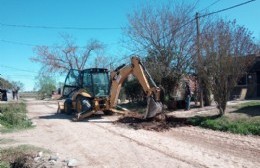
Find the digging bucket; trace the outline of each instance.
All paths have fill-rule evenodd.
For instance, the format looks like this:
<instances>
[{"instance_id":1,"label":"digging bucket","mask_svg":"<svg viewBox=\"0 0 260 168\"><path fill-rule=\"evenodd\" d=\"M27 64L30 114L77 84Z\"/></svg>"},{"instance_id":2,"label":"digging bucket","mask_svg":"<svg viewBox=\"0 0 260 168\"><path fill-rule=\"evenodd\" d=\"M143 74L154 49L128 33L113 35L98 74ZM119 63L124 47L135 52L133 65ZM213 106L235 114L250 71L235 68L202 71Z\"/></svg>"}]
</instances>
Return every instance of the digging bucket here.
<instances>
[{"instance_id":1,"label":"digging bucket","mask_svg":"<svg viewBox=\"0 0 260 168\"><path fill-rule=\"evenodd\" d=\"M144 119L152 118L156 116L158 114L162 113L162 103L160 102L156 102L153 97L149 96L147 99L147 107L144 117Z\"/></svg>"}]
</instances>

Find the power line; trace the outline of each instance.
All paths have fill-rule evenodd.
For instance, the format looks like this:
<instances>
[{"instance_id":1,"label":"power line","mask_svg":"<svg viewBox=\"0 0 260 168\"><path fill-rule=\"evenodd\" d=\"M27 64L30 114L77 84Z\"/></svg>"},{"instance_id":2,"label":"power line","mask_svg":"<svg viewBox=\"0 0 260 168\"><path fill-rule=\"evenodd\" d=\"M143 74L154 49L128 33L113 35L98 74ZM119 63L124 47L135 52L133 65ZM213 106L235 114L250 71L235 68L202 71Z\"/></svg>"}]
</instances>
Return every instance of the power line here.
<instances>
[{"instance_id":1,"label":"power line","mask_svg":"<svg viewBox=\"0 0 260 168\"><path fill-rule=\"evenodd\" d=\"M26 46L32 47L43 46L47 46L51 48L60 48L63 46L51 46L40 44L25 43L23 42L12 41L8 40L0 39L0 42L12 44ZM80 48L86 48L84 47L77 47Z\"/></svg>"},{"instance_id":2,"label":"power line","mask_svg":"<svg viewBox=\"0 0 260 168\"><path fill-rule=\"evenodd\" d=\"M241 6L252 2L257 0L251 0L244 2L227 8L226 8L216 11L206 14L199 16L197 17L200 18L205 17L211 15L225 11ZM195 20L196 20L196 17L192 19L191 20L183 24L183 25L176 29L175 30L176 32L179 28L180 29L187 25L191 23ZM216 1L209 6L211 6L215 4L219 1L221 0L218 0Z\"/></svg>"},{"instance_id":3,"label":"power line","mask_svg":"<svg viewBox=\"0 0 260 168\"><path fill-rule=\"evenodd\" d=\"M47 46L51 48L61 48L65 46L58 46L50 45L52 46L47 45L39 44L26 43L22 42L12 41L8 40L0 39L0 42L12 44L16 45L27 46L32 47L43 46ZM110 43L105 43L105 45L113 45L121 43L119 42L114 42ZM86 45L85 47L83 46L76 46L74 47L81 48L86 48Z\"/></svg>"},{"instance_id":4,"label":"power line","mask_svg":"<svg viewBox=\"0 0 260 168\"><path fill-rule=\"evenodd\" d=\"M257 0L251 0L244 2L227 8L226 8L216 11L206 14L199 16L199 18L205 17L211 15L225 11L238 7L252 2Z\"/></svg>"},{"instance_id":5,"label":"power line","mask_svg":"<svg viewBox=\"0 0 260 168\"><path fill-rule=\"evenodd\" d=\"M241 6L252 2L257 0L251 0L244 2L227 8L226 8L216 11L206 14L199 16L197 17L200 18L201 18L211 15L225 11ZM179 27L174 30L174 31L172 32L177 31L182 28L193 22L195 19L196 21L196 17L188 21ZM151 45L148 46L143 49L144 50L150 47ZM211 6L215 4L216 2L217 4L216 0L215 3L212 3ZM163 39L162 37L160 40ZM140 51L139 49L138 51ZM170 33L169 34L170 36Z\"/></svg>"},{"instance_id":6,"label":"power line","mask_svg":"<svg viewBox=\"0 0 260 168\"><path fill-rule=\"evenodd\" d=\"M38 46L40 45L26 43L13 41L6 40L0 39L1 42L6 43L19 45L28 46Z\"/></svg>"},{"instance_id":7,"label":"power line","mask_svg":"<svg viewBox=\"0 0 260 168\"><path fill-rule=\"evenodd\" d=\"M0 25L6 27L23 28L40 29L57 29L62 30L60 29L65 30L119 30L123 29L123 27L119 28L120 27L62 27L46 26L42 26L26 25L10 24L1 23L0 21Z\"/></svg>"},{"instance_id":8,"label":"power line","mask_svg":"<svg viewBox=\"0 0 260 168\"><path fill-rule=\"evenodd\" d=\"M69 29L86 30L105 30L120 29L124 29L122 28L97 28L71 27L60 27L42 26L38 26L20 25L11 25L0 23L0 25L5 26L13 27L30 28L34 28L51 29ZM241 6L252 2L257 0L250 0L233 6L216 11L206 14L198 16L198 18L201 18L218 13L225 11ZM20 42L12 41L0 39L0 42L8 43L12 44L28 46L39 46L41 45L35 44L26 43ZM174 30L175 31L177 31L191 23L196 19L194 18L193 18ZM207 7L200 11L206 10L204 9L208 8L213 5L220 1L221 0L218 0L214 2ZM50 47L61 47L59 46L47 46ZM148 46L143 49L144 50L146 49L151 46ZM84 47L77 47L80 48L86 48ZM116 44L115 42L114 44Z\"/></svg>"},{"instance_id":9,"label":"power line","mask_svg":"<svg viewBox=\"0 0 260 168\"><path fill-rule=\"evenodd\" d=\"M221 0L218 0L214 1L214 2L203 9L198 12L201 12L209 8L219 2Z\"/></svg>"},{"instance_id":10,"label":"power line","mask_svg":"<svg viewBox=\"0 0 260 168\"><path fill-rule=\"evenodd\" d=\"M10 74L12 75L8 74L4 74L3 76L5 76L5 78L23 78L27 79L25 78L30 79L28 78L33 79L35 78L35 76L29 75L14 75Z\"/></svg>"},{"instance_id":11,"label":"power line","mask_svg":"<svg viewBox=\"0 0 260 168\"><path fill-rule=\"evenodd\" d=\"M0 64L0 67L11 69L18 71L21 71L31 73L36 73L37 75L37 72L29 70L21 69L13 67Z\"/></svg>"}]
</instances>

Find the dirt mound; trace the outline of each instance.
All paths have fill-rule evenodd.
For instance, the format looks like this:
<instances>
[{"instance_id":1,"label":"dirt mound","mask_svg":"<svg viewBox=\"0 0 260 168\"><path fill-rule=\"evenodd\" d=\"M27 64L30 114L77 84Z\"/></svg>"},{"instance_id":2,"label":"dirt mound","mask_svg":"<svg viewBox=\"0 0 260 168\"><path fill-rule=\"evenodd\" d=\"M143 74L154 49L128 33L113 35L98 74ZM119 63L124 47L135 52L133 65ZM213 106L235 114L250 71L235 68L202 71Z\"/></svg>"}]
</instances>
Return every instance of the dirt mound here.
<instances>
[{"instance_id":1,"label":"dirt mound","mask_svg":"<svg viewBox=\"0 0 260 168\"><path fill-rule=\"evenodd\" d=\"M122 124L126 125L131 128L136 129L142 129L156 131L158 132L165 131L169 130L171 127L177 127L185 125L187 125L187 119L181 118L167 117L167 116L162 114L154 118L150 119L143 119L143 116L137 113L130 113L126 115L121 117L116 121L115 120L114 124Z\"/></svg>"}]
</instances>

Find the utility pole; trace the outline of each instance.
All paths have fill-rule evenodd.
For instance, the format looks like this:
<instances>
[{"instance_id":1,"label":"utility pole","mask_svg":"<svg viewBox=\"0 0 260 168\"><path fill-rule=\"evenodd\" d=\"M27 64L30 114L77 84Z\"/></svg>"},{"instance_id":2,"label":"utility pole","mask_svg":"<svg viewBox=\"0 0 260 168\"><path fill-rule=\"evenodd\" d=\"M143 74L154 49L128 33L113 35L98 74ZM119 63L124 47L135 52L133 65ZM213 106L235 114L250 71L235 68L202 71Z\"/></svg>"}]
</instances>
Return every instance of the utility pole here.
<instances>
[{"instance_id":1,"label":"utility pole","mask_svg":"<svg viewBox=\"0 0 260 168\"><path fill-rule=\"evenodd\" d=\"M202 75L201 72L201 65L202 61L200 49L200 32L199 17L199 13L197 12L195 16L196 21L197 35L197 66L196 64L197 68L198 84L199 84L200 100L200 107L204 107L203 100L203 90L201 76Z\"/></svg>"}]
</instances>

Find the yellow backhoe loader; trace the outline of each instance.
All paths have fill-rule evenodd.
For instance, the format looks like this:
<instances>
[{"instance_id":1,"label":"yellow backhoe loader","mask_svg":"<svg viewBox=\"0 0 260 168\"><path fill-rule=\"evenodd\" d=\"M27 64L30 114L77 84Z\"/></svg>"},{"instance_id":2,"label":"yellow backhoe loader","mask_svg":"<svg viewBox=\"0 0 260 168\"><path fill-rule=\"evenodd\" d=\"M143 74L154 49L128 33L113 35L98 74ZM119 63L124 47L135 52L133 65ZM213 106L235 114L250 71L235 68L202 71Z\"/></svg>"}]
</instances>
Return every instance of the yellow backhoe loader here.
<instances>
[{"instance_id":1,"label":"yellow backhoe loader","mask_svg":"<svg viewBox=\"0 0 260 168\"><path fill-rule=\"evenodd\" d=\"M62 96L66 98L65 101L59 103L59 110L69 114L75 111L76 115L76 120L80 120L89 116L98 111L103 111L105 114L117 111L116 110L117 102L121 87L126 78L131 74L135 76L141 85L143 89L147 96L147 109L144 115L144 119L150 118L154 117L162 112L162 104L160 101L160 88L156 86L149 73L148 73L138 57L132 57L130 65L122 65L117 68L109 74L109 70L102 68L94 68L86 69L81 71L73 69L71 69L67 75L63 89ZM152 88L149 83L153 84Z\"/></svg>"}]
</instances>

